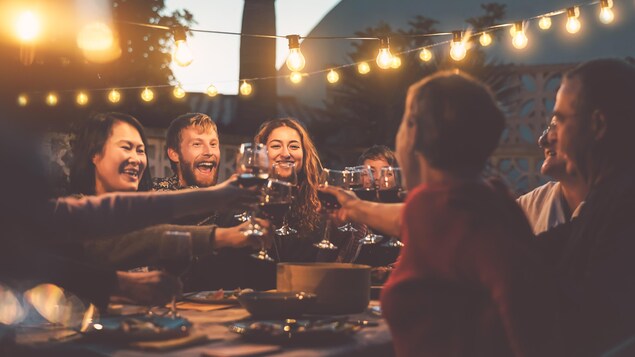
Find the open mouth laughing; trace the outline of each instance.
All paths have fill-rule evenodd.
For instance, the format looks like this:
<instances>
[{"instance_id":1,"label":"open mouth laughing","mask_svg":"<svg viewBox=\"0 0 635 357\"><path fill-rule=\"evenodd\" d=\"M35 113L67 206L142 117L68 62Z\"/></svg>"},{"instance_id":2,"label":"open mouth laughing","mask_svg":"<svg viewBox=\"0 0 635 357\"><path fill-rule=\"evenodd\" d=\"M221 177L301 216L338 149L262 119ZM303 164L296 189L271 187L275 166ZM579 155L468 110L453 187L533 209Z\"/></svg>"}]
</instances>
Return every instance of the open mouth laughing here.
<instances>
[{"instance_id":1,"label":"open mouth laughing","mask_svg":"<svg viewBox=\"0 0 635 357\"><path fill-rule=\"evenodd\" d=\"M204 161L206 162L201 162L196 165L196 168L202 173L207 174L211 174L214 169L217 165L218 164L214 161Z\"/></svg>"}]
</instances>

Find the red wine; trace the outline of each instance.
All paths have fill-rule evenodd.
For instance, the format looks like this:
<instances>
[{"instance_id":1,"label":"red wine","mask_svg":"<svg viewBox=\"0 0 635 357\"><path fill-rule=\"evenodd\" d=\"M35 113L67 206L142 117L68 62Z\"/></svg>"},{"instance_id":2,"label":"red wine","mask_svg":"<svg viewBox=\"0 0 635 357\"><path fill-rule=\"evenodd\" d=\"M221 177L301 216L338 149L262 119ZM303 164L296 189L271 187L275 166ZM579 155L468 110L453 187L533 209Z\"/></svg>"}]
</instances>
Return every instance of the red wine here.
<instances>
[{"instance_id":1,"label":"red wine","mask_svg":"<svg viewBox=\"0 0 635 357\"><path fill-rule=\"evenodd\" d=\"M268 176L269 175L260 173L256 175L255 175L251 173L243 173L238 176L238 180L237 180L240 185L244 187L251 187L257 185L264 185L267 180Z\"/></svg>"},{"instance_id":2,"label":"red wine","mask_svg":"<svg viewBox=\"0 0 635 357\"><path fill-rule=\"evenodd\" d=\"M392 189L379 190L378 192L379 200L384 203L399 203L403 202L403 200L400 194L401 190L397 188L390 188Z\"/></svg>"},{"instance_id":3,"label":"red wine","mask_svg":"<svg viewBox=\"0 0 635 357\"><path fill-rule=\"evenodd\" d=\"M318 191L318 197L320 201L322 206L322 210L335 210L341 208L341 206L334 195L324 192Z\"/></svg>"},{"instance_id":4,"label":"red wine","mask_svg":"<svg viewBox=\"0 0 635 357\"><path fill-rule=\"evenodd\" d=\"M359 188L352 191L361 199L367 201L377 201L377 191L373 189L367 188Z\"/></svg>"},{"instance_id":5,"label":"red wine","mask_svg":"<svg viewBox=\"0 0 635 357\"><path fill-rule=\"evenodd\" d=\"M260 210L263 214L264 218L269 219L273 221L280 221L290 208L290 202L276 202L272 203L260 203Z\"/></svg>"}]
</instances>

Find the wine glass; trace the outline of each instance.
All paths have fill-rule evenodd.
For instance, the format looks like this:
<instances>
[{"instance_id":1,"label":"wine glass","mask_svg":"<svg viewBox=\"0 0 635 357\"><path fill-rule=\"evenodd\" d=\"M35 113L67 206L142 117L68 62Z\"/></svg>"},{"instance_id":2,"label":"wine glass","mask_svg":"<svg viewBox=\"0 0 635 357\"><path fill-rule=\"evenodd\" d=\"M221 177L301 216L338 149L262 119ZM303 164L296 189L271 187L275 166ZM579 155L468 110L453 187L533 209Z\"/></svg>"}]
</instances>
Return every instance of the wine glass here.
<instances>
[{"instance_id":1,"label":"wine glass","mask_svg":"<svg viewBox=\"0 0 635 357\"><path fill-rule=\"evenodd\" d=\"M244 187L260 186L261 190L263 186L267 184L269 176L269 161L266 147L262 144L248 143L242 143L236 158L236 172L238 175L237 183ZM243 231L244 236L252 236L261 237L265 234L258 223L255 220L255 212L258 208L258 204L252 205L252 211L249 215L249 225ZM261 260L274 261L269 256L265 248L264 241L261 241L261 250L256 254L251 256Z\"/></svg>"},{"instance_id":2,"label":"wine glass","mask_svg":"<svg viewBox=\"0 0 635 357\"><path fill-rule=\"evenodd\" d=\"M378 200L377 191L377 186L372 169L369 165L361 165L352 168L353 172L352 182L355 182L355 187L351 190L361 199L367 201L375 202ZM369 228L367 234L359 240L359 244L373 244L377 243L383 239L383 236L376 234Z\"/></svg>"},{"instance_id":3,"label":"wine glass","mask_svg":"<svg viewBox=\"0 0 635 357\"><path fill-rule=\"evenodd\" d=\"M354 191L362 187L361 171L356 171L354 167L346 167L344 171L348 173L346 176L346 189ZM359 231L350 223L352 222L348 222L339 228L338 226L338 231L352 233Z\"/></svg>"},{"instance_id":4,"label":"wine glass","mask_svg":"<svg viewBox=\"0 0 635 357\"><path fill-rule=\"evenodd\" d=\"M289 204L282 214L282 226L274 231L277 236L287 237L298 233L296 229L291 228L288 224L288 215L291 207L291 203L293 200L293 196L298 184L297 173L295 170L295 163L287 162L273 164L270 178L278 182L285 183L290 187L288 200ZM272 220L278 221L279 216L275 216Z\"/></svg>"},{"instance_id":5,"label":"wine glass","mask_svg":"<svg viewBox=\"0 0 635 357\"><path fill-rule=\"evenodd\" d=\"M330 242L329 237L331 225L331 221L329 213L338 209L341 207L336 197L329 193L318 191L318 195L321 205L321 211L326 214L327 219L325 231L323 239L319 243L315 243L314 246L320 249L331 250L339 249L335 245ZM318 183L322 186L333 186L345 188L348 188L348 176L350 175L349 171L345 171L333 170L325 168L320 174Z\"/></svg>"},{"instance_id":6,"label":"wine glass","mask_svg":"<svg viewBox=\"0 0 635 357\"><path fill-rule=\"evenodd\" d=\"M174 231L167 231L162 234L162 238L159 244L159 252L158 265L167 272L180 278L187 272L191 265L193 259L192 244L192 238L190 232ZM176 296L173 296L171 301L169 315L173 318L179 318L176 307Z\"/></svg>"},{"instance_id":7,"label":"wine glass","mask_svg":"<svg viewBox=\"0 0 635 357\"><path fill-rule=\"evenodd\" d=\"M384 203L398 203L402 202L402 191L403 191L401 183L402 182L401 169L397 167L388 166L382 168L379 181L378 194L379 200ZM394 248L399 248L403 247L403 243L394 237L391 237L386 243L382 244L383 247Z\"/></svg>"}]
</instances>

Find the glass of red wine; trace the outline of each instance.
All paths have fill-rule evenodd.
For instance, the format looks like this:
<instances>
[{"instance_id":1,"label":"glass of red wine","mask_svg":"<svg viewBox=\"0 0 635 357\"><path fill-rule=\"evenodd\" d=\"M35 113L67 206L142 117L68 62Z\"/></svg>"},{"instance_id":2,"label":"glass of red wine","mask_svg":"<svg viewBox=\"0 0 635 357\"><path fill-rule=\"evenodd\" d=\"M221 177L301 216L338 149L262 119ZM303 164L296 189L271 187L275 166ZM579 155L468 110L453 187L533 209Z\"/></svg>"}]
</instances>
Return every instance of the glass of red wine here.
<instances>
[{"instance_id":1,"label":"glass of red wine","mask_svg":"<svg viewBox=\"0 0 635 357\"><path fill-rule=\"evenodd\" d=\"M329 213L341 208L341 206L335 196L326 192L318 191L318 195L321 205L321 212L325 214L327 218L325 231L323 239L318 243L313 244L319 249L332 250L338 249L338 247L331 243L329 238L331 226L331 221ZM335 170L324 168L320 174L318 183L322 186L333 186L345 188L348 188L348 182L347 182L350 171L343 171Z\"/></svg>"},{"instance_id":2,"label":"glass of red wine","mask_svg":"<svg viewBox=\"0 0 635 357\"><path fill-rule=\"evenodd\" d=\"M356 179L356 187L351 190L361 199L367 201L376 202L378 201L377 190L377 185L372 168L368 165L362 165L351 168L354 173L352 179ZM359 240L359 244L375 244L381 241L385 237L375 234L372 230L368 229L367 234Z\"/></svg>"},{"instance_id":3,"label":"glass of red wine","mask_svg":"<svg viewBox=\"0 0 635 357\"><path fill-rule=\"evenodd\" d=\"M193 259L192 244L192 238L190 232L174 231L167 231L162 234L162 238L159 244L159 254L158 265L167 272L180 278L189 270ZM169 315L173 318L179 317L176 308L176 296L173 296L171 301Z\"/></svg>"},{"instance_id":4,"label":"glass of red wine","mask_svg":"<svg viewBox=\"0 0 635 357\"><path fill-rule=\"evenodd\" d=\"M403 202L402 181L401 169L397 167L388 166L382 168L381 171L378 188L378 193L379 201L383 203L399 203ZM394 237L390 237L390 239L382 245L383 247L394 248L399 248L403 247L403 243Z\"/></svg>"},{"instance_id":5,"label":"glass of red wine","mask_svg":"<svg viewBox=\"0 0 635 357\"><path fill-rule=\"evenodd\" d=\"M284 200L288 200L288 204L282 215L282 226L274 231L277 236L286 237L297 234L297 230L292 228L288 224L288 216L295 191L297 190L298 179L297 178L297 173L295 169L295 163L289 162L283 162L279 163L272 164L272 170L269 178L281 184L286 184L290 189L287 196ZM279 222L280 215L278 215L271 219L274 222Z\"/></svg>"},{"instance_id":6,"label":"glass of red wine","mask_svg":"<svg viewBox=\"0 0 635 357\"><path fill-rule=\"evenodd\" d=\"M346 167L344 172L347 172L346 179L346 189L364 194L363 184L362 182L361 171L356 170L356 167ZM344 232L353 233L358 231L352 224L351 222L349 222L338 228L339 231Z\"/></svg>"},{"instance_id":7,"label":"glass of red wine","mask_svg":"<svg viewBox=\"0 0 635 357\"><path fill-rule=\"evenodd\" d=\"M250 143L243 143L240 147L236 159L236 172L238 176L237 183L243 187L259 187L261 193L264 186L267 184L270 170L268 156L266 146L262 144ZM259 204L255 204L249 216L249 224L242 232L247 236L262 237L265 233L260 226L255 220L255 212L258 208ZM273 261L273 259L268 255L262 240L261 251L251 256L261 260Z\"/></svg>"}]
</instances>

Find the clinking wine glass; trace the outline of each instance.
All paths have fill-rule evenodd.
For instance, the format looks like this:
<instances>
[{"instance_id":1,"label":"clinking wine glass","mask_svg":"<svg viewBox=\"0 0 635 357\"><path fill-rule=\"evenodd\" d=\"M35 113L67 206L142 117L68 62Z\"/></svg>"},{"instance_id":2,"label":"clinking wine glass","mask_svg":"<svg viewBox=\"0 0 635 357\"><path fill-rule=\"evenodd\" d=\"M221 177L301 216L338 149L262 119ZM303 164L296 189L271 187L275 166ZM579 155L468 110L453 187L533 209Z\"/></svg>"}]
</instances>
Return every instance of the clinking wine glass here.
<instances>
[{"instance_id":1,"label":"clinking wine glass","mask_svg":"<svg viewBox=\"0 0 635 357\"><path fill-rule=\"evenodd\" d=\"M335 245L331 243L329 237L331 225L331 221L329 213L341 208L341 206L335 196L326 192L318 191L318 195L321 205L321 212L327 215L326 227L323 239L319 243L315 243L314 246L320 249L332 250L339 249ZM347 180L350 173L346 171L333 170L325 168L320 174L318 183L322 186L332 186L344 188L348 188Z\"/></svg>"},{"instance_id":2,"label":"clinking wine glass","mask_svg":"<svg viewBox=\"0 0 635 357\"><path fill-rule=\"evenodd\" d=\"M381 171L378 188L378 195L380 202L387 203L399 203L403 202L403 191L401 183L402 182L401 169L396 167L387 166L382 168ZM382 244L383 247L394 248L401 248L404 244L395 237L391 237L386 243Z\"/></svg>"},{"instance_id":3,"label":"clinking wine glass","mask_svg":"<svg viewBox=\"0 0 635 357\"><path fill-rule=\"evenodd\" d=\"M270 178L279 182L286 183L290 188L288 200L289 202L287 208L282 215L282 226L275 230L275 234L279 236L286 237L297 234L297 230L291 228L288 224L288 215L291 207L291 203L294 197L293 196L297 188L298 181L295 163L287 162L273 163ZM274 219L279 219L277 215Z\"/></svg>"},{"instance_id":4,"label":"clinking wine glass","mask_svg":"<svg viewBox=\"0 0 635 357\"><path fill-rule=\"evenodd\" d=\"M344 172L347 172L346 179L346 184L344 188L350 190L354 191L362 187L361 176L361 171L356 171L354 167L346 167ZM347 222L342 226L337 228L339 231L344 232L353 233L358 231L352 224L351 222Z\"/></svg>"},{"instance_id":5,"label":"clinking wine glass","mask_svg":"<svg viewBox=\"0 0 635 357\"><path fill-rule=\"evenodd\" d=\"M351 168L354 173L350 182L354 182L352 190L359 198L366 201L377 202L378 198L377 193L377 183L375 180L372 169L369 165L362 165ZM367 234L359 240L359 244L375 244L381 241L384 237L373 232L369 228Z\"/></svg>"},{"instance_id":6,"label":"clinking wine glass","mask_svg":"<svg viewBox=\"0 0 635 357\"><path fill-rule=\"evenodd\" d=\"M262 144L248 143L242 143L236 158L236 172L238 175L238 184L244 187L249 187L258 186L262 192L262 188L268 181L270 168L268 156L266 147ZM249 215L249 224L243 231L244 236L253 236L261 238L265 234L261 227L255 220L255 212L258 208L258 203L252 206L252 211ZM263 241L261 239L261 248L259 252L251 256L261 260L272 261L274 260L268 255Z\"/></svg>"},{"instance_id":7,"label":"clinking wine glass","mask_svg":"<svg viewBox=\"0 0 635 357\"><path fill-rule=\"evenodd\" d=\"M163 235L159 248L159 256L158 263L160 267L169 273L180 278L187 272L191 265L193 259L192 244L192 238L190 232L172 231L165 231ZM179 318L176 307L176 296L172 296L169 315L173 318Z\"/></svg>"}]
</instances>

